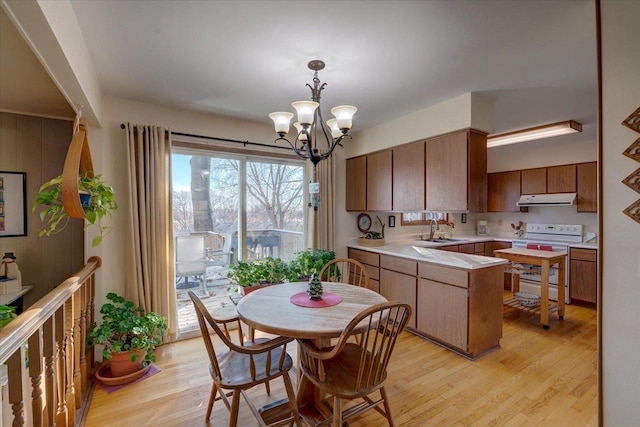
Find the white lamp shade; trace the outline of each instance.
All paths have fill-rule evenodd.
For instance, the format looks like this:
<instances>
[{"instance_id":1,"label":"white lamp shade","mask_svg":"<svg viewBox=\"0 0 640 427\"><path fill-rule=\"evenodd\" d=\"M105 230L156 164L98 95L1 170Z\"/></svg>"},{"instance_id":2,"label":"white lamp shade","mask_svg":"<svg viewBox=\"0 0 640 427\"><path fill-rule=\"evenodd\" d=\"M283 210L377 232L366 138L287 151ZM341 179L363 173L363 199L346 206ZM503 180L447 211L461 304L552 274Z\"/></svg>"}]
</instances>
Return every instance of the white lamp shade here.
<instances>
[{"instance_id":1,"label":"white lamp shade","mask_svg":"<svg viewBox=\"0 0 640 427\"><path fill-rule=\"evenodd\" d=\"M297 130L299 135L299 139L302 141L307 141L307 136L306 132L301 132L303 131L303 127L302 126L299 122L295 122L294 125Z\"/></svg>"},{"instance_id":2,"label":"white lamp shade","mask_svg":"<svg viewBox=\"0 0 640 427\"><path fill-rule=\"evenodd\" d=\"M289 112L274 112L268 115L273 120L276 133L288 133L290 128L290 122L294 115Z\"/></svg>"},{"instance_id":3,"label":"white lamp shade","mask_svg":"<svg viewBox=\"0 0 640 427\"><path fill-rule=\"evenodd\" d=\"M315 110L319 107L319 103L312 101L298 101L291 104L296 110L298 118L298 122L304 125L306 124L308 125L312 124Z\"/></svg>"},{"instance_id":4,"label":"white lamp shade","mask_svg":"<svg viewBox=\"0 0 640 427\"><path fill-rule=\"evenodd\" d=\"M338 138L343 135L342 131L338 128L337 120L334 118L327 120L326 123L329 127L331 130L331 134L333 138Z\"/></svg>"},{"instance_id":5,"label":"white lamp shade","mask_svg":"<svg viewBox=\"0 0 640 427\"><path fill-rule=\"evenodd\" d=\"M350 129L352 126L352 119L353 115L357 112L357 108L355 106L345 105L341 105L331 109L331 113L336 117L337 121L337 126L341 129Z\"/></svg>"}]
</instances>

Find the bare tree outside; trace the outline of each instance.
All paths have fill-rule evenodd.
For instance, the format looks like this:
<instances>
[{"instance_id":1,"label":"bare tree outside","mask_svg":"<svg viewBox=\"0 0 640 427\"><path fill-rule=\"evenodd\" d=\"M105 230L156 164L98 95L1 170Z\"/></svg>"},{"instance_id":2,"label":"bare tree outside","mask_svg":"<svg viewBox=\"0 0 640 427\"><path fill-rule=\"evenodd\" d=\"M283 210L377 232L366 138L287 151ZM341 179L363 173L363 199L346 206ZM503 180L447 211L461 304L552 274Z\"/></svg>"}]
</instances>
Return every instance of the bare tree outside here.
<instances>
[{"instance_id":1,"label":"bare tree outside","mask_svg":"<svg viewBox=\"0 0 640 427\"><path fill-rule=\"evenodd\" d=\"M193 231L211 231L213 228L211 213L210 186L210 180L211 158L208 156L192 156L191 161L191 192L193 211Z\"/></svg>"},{"instance_id":2,"label":"bare tree outside","mask_svg":"<svg viewBox=\"0 0 640 427\"><path fill-rule=\"evenodd\" d=\"M190 231L193 226L193 210L192 205L191 192L185 191L173 191L173 213L174 229L178 231Z\"/></svg>"}]
</instances>

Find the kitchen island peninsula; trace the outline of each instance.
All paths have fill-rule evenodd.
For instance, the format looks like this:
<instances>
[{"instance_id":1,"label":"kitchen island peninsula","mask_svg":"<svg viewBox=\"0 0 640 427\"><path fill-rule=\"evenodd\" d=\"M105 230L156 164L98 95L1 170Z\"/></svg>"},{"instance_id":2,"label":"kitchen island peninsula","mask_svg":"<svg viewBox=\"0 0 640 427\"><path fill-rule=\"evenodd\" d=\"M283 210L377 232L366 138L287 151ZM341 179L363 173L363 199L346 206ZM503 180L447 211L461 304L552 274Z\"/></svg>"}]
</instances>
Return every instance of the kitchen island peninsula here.
<instances>
[{"instance_id":1,"label":"kitchen island peninsula","mask_svg":"<svg viewBox=\"0 0 640 427\"><path fill-rule=\"evenodd\" d=\"M446 251L437 249L438 245L425 245L420 242L400 241L377 247L366 247L353 243L347 245L349 257L356 259L365 265L372 279L370 287L389 300L401 300L411 305L415 316L409 321L407 330L445 347L465 357L473 360L498 347L502 334L503 308L503 271L506 260L498 258Z\"/></svg>"}]
</instances>

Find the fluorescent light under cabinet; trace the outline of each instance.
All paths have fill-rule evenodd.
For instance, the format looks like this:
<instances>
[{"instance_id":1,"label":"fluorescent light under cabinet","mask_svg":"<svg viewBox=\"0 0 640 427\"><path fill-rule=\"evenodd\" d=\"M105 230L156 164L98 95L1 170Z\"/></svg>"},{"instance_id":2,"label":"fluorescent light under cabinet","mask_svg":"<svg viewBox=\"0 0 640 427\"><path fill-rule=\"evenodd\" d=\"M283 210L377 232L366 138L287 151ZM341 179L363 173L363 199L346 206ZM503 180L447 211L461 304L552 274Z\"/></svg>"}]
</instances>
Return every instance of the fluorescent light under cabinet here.
<instances>
[{"instance_id":1,"label":"fluorescent light under cabinet","mask_svg":"<svg viewBox=\"0 0 640 427\"><path fill-rule=\"evenodd\" d=\"M487 148L516 143L546 138L571 133L582 132L582 125L573 120L566 121L529 128L497 135L491 135L487 137Z\"/></svg>"}]
</instances>

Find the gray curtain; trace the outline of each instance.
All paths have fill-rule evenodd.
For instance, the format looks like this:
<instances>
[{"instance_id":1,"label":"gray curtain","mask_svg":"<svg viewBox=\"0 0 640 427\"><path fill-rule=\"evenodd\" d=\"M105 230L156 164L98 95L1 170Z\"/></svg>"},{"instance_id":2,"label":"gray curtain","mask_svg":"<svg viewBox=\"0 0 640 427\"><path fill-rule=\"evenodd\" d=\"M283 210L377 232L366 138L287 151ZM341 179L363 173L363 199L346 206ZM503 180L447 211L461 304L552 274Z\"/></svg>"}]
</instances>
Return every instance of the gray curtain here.
<instances>
[{"instance_id":1,"label":"gray curtain","mask_svg":"<svg viewBox=\"0 0 640 427\"><path fill-rule=\"evenodd\" d=\"M170 188L171 172L171 134L169 130L158 126L149 126L126 124L128 152L128 182L130 206L128 214L128 223L126 255L126 297L138 304L144 309L168 317L168 340L174 340L177 332L177 321L172 231L172 204Z\"/></svg>"}]
</instances>

